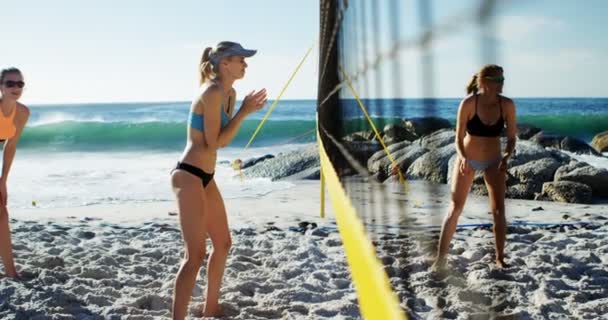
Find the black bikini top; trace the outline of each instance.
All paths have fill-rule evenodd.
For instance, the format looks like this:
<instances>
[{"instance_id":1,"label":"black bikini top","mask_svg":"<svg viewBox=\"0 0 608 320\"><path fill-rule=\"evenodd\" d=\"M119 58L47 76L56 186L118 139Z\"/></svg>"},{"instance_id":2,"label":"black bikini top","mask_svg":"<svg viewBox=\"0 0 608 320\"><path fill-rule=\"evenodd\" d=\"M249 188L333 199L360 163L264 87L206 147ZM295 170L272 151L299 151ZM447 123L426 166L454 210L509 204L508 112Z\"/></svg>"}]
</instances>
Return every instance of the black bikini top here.
<instances>
[{"instance_id":1,"label":"black bikini top","mask_svg":"<svg viewBox=\"0 0 608 320\"><path fill-rule=\"evenodd\" d=\"M469 134L474 136L489 137L499 137L504 127L504 120L502 114L502 109L500 96L498 101L500 110L500 117L495 123L491 125L487 125L482 122L477 113L477 103L478 97L476 94L475 99L475 115L467 122L466 129Z\"/></svg>"}]
</instances>

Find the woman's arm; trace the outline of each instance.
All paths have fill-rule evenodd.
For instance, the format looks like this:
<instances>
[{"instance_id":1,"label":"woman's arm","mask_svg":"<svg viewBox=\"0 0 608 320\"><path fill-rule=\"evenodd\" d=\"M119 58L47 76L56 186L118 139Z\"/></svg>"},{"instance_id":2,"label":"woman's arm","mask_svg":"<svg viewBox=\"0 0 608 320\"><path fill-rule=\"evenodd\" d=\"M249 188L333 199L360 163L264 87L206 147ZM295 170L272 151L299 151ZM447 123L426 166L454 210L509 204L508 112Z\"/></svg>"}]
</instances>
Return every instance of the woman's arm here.
<instances>
[{"instance_id":1,"label":"woman's arm","mask_svg":"<svg viewBox=\"0 0 608 320\"><path fill-rule=\"evenodd\" d=\"M2 175L0 178L0 205L6 206L8 201L7 182L8 176L16 151L16 146L21 134L30 114L29 109L25 106L18 104L16 112L15 121L16 131L14 136L6 141L3 150L3 158Z\"/></svg>"},{"instance_id":2,"label":"woman's arm","mask_svg":"<svg viewBox=\"0 0 608 320\"><path fill-rule=\"evenodd\" d=\"M234 138L238 132L240 126L246 117L250 114L261 109L266 104L267 98L266 90L264 89L255 92L254 90L245 97L241 106L229 123L222 129L219 135L218 140L219 147L223 147L229 144ZM235 95L235 102L236 100L236 93Z\"/></svg>"},{"instance_id":3,"label":"woman's arm","mask_svg":"<svg viewBox=\"0 0 608 320\"><path fill-rule=\"evenodd\" d=\"M507 127L507 144L505 150L503 154L503 158L509 158L513 153L515 149L517 137L517 130L515 108L514 102L510 99L508 99L505 104L505 115Z\"/></svg>"},{"instance_id":4,"label":"woman's arm","mask_svg":"<svg viewBox=\"0 0 608 320\"><path fill-rule=\"evenodd\" d=\"M1 182L6 182L8 177L9 172L16 152L16 146L25 125L29 117L30 111L26 106L20 105L19 104L15 107L17 108L17 113L15 118L16 122L15 124L16 128L16 131L14 136L6 141L4 146L3 153L3 158L2 175L0 178Z\"/></svg>"},{"instance_id":5,"label":"woman's arm","mask_svg":"<svg viewBox=\"0 0 608 320\"><path fill-rule=\"evenodd\" d=\"M241 108L236 113L225 127L221 129L221 106L223 98L221 92L215 89L211 89L204 94L205 122L205 137L208 147L212 149L216 149L228 145L234 138L238 132L240 126L244 120L249 114L262 108L266 102L266 90L263 89L257 92L253 91L244 98Z\"/></svg>"},{"instance_id":6,"label":"woman's arm","mask_svg":"<svg viewBox=\"0 0 608 320\"><path fill-rule=\"evenodd\" d=\"M214 150L218 148L218 143L221 124L221 105L223 99L221 89L214 87L209 87L203 94L200 100L203 102L204 116L204 134L205 140L209 148Z\"/></svg>"},{"instance_id":7,"label":"woman's arm","mask_svg":"<svg viewBox=\"0 0 608 320\"><path fill-rule=\"evenodd\" d=\"M464 149L464 140L466 133L466 124L468 120L467 99L463 99L461 102L458 110L456 128L456 134L455 138L456 150L458 154L462 159L466 159L466 155Z\"/></svg>"}]
</instances>

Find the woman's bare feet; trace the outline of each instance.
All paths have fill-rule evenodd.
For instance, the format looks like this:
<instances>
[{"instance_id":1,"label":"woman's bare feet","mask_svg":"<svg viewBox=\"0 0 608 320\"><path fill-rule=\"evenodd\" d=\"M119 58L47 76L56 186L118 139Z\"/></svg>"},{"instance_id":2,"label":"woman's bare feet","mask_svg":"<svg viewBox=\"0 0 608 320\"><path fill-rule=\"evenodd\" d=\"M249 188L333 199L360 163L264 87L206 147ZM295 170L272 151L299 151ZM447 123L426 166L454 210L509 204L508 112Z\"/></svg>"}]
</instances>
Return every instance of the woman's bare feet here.
<instances>
[{"instance_id":1,"label":"woman's bare feet","mask_svg":"<svg viewBox=\"0 0 608 320\"><path fill-rule=\"evenodd\" d=\"M509 265L504 262L504 258L502 259L496 259L496 264L498 268L509 268Z\"/></svg>"},{"instance_id":2,"label":"woman's bare feet","mask_svg":"<svg viewBox=\"0 0 608 320\"><path fill-rule=\"evenodd\" d=\"M434 272L439 272L445 269L445 268L447 264L447 258L445 257L439 258L438 256L435 261L431 267L431 271Z\"/></svg>"},{"instance_id":3,"label":"woman's bare feet","mask_svg":"<svg viewBox=\"0 0 608 320\"><path fill-rule=\"evenodd\" d=\"M225 316L225 314L223 308L219 305L214 308L205 308L205 310L203 312L203 317L207 317L220 318Z\"/></svg>"}]
</instances>

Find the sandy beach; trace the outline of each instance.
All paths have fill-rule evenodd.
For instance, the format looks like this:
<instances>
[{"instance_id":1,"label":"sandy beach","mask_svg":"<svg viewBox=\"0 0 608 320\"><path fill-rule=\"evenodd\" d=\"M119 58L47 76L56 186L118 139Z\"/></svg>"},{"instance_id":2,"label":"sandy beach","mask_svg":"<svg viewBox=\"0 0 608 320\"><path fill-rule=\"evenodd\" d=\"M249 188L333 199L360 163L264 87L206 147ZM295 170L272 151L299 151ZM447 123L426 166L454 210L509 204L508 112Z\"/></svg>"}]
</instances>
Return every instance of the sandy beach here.
<instances>
[{"instance_id":1,"label":"sandy beach","mask_svg":"<svg viewBox=\"0 0 608 320\"><path fill-rule=\"evenodd\" d=\"M2 216L0 252L8 260L7 217L15 266L0 264L0 320L171 320L175 279L181 266L177 316L203 320L212 242L188 231L189 248L206 248L206 256L198 273L186 312L183 307L201 254L185 256L180 221L195 231L191 220L208 222L216 244L224 246L214 257L207 314L226 314L221 319L251 320L388 319L401 310L408 320L481 320L608 319L608 86L604 85L607 66L608 1L441 1L354 1L324 0L314 1L222 1L70 1L12 1L0 7L2 50L0 72L0 163L0 200L9 213ZM467 168L475 170L471 188L449 247L444 270L432 270L443 223L452 201L451 184L467 186ZM215 212L214 219L180 219L174 192L178 188L182 213L216 196L202 193L212 178L225 202L231 241L227 241L223 213ZM496 164L505 174L506 244L500 231L499 268L496 264L493 215L502 217L502 178L494 172ZM460 212L461 193L455 191L453 212ZM176 169L186 171L189 179L172 176ZM321 180L334 185L332 190L321 190ZM215 308L220 273L219 309ZM488 194L497 195L493 210ZM394 296L386 294L387 280Z\"/></svg>"},{"instance_id":2,"label":"sandy beach","mask_svg":"<svg viewBox=\"0 0 608 320\"><path fill-rule=\"evenodd\" d=\"M19 282L4 278L0 279L0 319L157 319L170 317L171 296L174 279L182 255L181 238L178 225L173 203L144 205L96 206L50 210L21 210L13 213L11 223L16 260L24 280ZM222 289L224 307L231 319L268 319L358 317L355 291L351 285L338 232L332 232L332 221L319 219L318 183L305 183L294 188L272 193L258 200L249 198L228 201L234 246L230 255ZM203 266L193 294L190 317L200 317L206 280ZM298 197L301 192L309 193L310 198Z\"/></svg>"},{"instance_id":3,"label":"sandy beach","mask_svg":"<svg viewBox=\"0 0 608 320\"><path fill-rule=\"evenodd\" d=\"M447 185L433 188L441 197L427 199L428 206L423 201L407 206L409 228L388 228L376 225L374 238L378 254L404 309L412 319L598 319L608 316L608 215L608 204L581 205L539 201L507 199L506 211L509 224L505 251L509 268L500 270L494 266L494 241L488 209L488 198L471 194L459 223L460 227L452 241L447 271L439 273L428 272L439 236L439 227L426 225L441 219L434 216L438 212L443 215L447 206ZM431 189L429 184L415 181L410 183L411 190ZM412 192L414 198L424 199L426 193ZM362 187L359 194L369 194Z\"/></svg>"},{"instance_id":4,"label":"sandy beach","mask_svg":"<svg viewBox=\"0 0 608 320\"><path fill-rule=\"evenodd\" d=\"M577 205L525 200L507 200L507 213L510 224L506 252L510 269L500 270L493 266L493 240L487 212L487 198L471 194L452 245L448 272L441 274L431 273L428 267L438 235L437 223L447 206L447 187L442 185L435 189L434 200L401 201L400 208L408 208L408 226L399 226L398 214L380 224L375 220L364 220L403 308L414 319L438 318L457 319L522 319L571 318L594 319L608 315L608 227L605 204ZM19 209L11 213L11 223L15 256L23 281L0 278L0 318L8 319L161 319L170 317L171 296L174 277L182 255L181 239L173 202L147 204L90 206L61 209ZM292 187L255 198L230 199L226 201L233 237L233 247L229 258L222 291L222 302L230 319L359 319L357 299L329 202L326 220L319 217L319 181L294 181ZM193 294L189 316L200 319L206 279L203 266ZM426 199L431 184L419 181L411 181L409 199ZM389 193L396 204L405 196L396 189ZM363 193L366 185L361 184L356 190ZM559 227L554 223L571 223Z\"/></svg>"}]
</instances>

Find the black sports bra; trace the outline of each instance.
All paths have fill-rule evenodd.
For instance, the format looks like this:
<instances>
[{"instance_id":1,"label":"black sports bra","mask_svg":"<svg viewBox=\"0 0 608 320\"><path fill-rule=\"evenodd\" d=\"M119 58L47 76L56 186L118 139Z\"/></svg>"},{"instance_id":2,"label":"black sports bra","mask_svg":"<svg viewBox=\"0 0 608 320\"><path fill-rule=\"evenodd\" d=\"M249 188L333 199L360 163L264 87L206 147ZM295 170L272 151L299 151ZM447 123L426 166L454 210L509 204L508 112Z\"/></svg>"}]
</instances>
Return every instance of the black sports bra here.
<instances>
[{"instance_id":1,"label":"black sports bra","mask_svg":"<svg viewBox=\"0 0 608 320\"><path fill-rule=\"evenodd\" d=\"M491 125L487 125L482 122L477 113L477 103L478 97L476 94L475 99L475 115L468 121L466 125L466 129L469 134L474 136L489 137L497 137L501 134L504 127L504 120L502 114L502 110L501 100L500 96L498 101L500 110L500 114L499 118L495 123Z\"/></svg>"}]
</instances>

